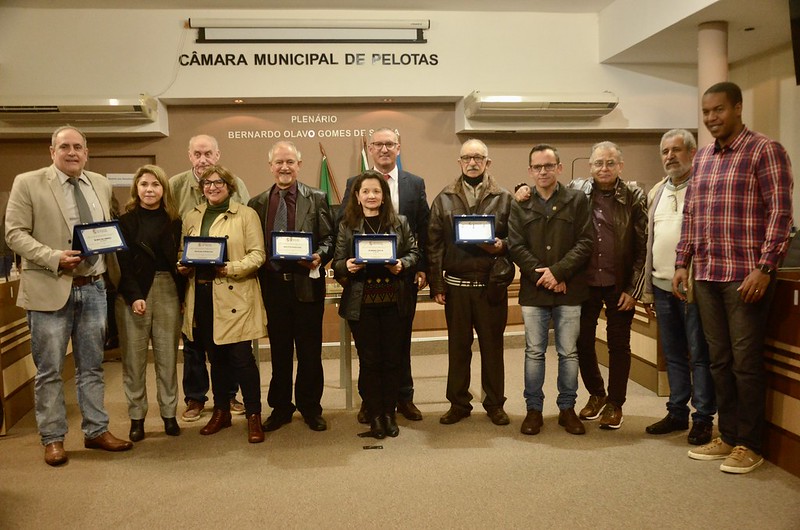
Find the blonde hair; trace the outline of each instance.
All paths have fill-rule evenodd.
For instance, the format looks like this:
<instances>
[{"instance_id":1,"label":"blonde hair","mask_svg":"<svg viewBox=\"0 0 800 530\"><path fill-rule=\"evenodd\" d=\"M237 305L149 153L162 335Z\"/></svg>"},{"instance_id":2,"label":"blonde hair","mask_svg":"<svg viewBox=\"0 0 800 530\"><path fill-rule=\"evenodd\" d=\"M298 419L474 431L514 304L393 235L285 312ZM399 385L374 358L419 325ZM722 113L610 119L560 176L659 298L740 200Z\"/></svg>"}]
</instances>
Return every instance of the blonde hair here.
<instances>
[{"instance_id":1,"label":"blonde hair","mask_svg":"<svg viewBox=\"0 0 800 530\"><path fill-rule=\"evenodd\" d=\"M161 185L163 191L161 199L161 205L165 210L171 219L179 219L178 212L173 203L167 177L165 171L158 166L149 164L139 167L135 173L130 191L130 198L125 207L126 212L133 211L140 203L140 199L138 195L138 182L144 175L149 174L153 175Z\"/></svg>"}]
</instances>

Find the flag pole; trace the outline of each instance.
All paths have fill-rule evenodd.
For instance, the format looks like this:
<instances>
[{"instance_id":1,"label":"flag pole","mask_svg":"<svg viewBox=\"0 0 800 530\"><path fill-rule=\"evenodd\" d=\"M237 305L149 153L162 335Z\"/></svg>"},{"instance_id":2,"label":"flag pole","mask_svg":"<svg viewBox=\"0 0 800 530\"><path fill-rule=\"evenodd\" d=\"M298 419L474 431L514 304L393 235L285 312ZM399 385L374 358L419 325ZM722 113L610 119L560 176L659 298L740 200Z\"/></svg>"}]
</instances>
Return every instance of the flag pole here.
<instances>
[{"instance_id":1,"label":"flag pole","mask_svg":"<svg viewBox=\"0 0 800 530\"><path fill-rule=\"evenodd\" d=\"M330 186L334 194L338 204L341 204L341 197L338 189L333 171L330 165L327 161L327 155L323 147L321 142L319 142L319 147L323 158L326 162L328 170Z\"/></svg>"}]
</instances>

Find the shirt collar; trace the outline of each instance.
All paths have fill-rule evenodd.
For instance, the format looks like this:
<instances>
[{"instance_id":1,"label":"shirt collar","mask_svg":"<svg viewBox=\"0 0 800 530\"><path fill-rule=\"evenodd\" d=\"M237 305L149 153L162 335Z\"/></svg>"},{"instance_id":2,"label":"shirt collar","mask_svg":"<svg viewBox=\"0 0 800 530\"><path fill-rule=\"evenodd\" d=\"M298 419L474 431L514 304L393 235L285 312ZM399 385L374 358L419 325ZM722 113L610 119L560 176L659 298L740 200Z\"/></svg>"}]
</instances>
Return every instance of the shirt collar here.
<instances>
[{"instance_id":1,"label":"shirt collar","mask_svg":"<svg viewBox=\"0 0 800 530\"><path fill-rule=\"evenodd\" d=\"M377 168L373 167L373 171L374 170L384 175L388 174L391 178L392 179L397 180L399 176L399 171L397 165L395 165L393 169L387 173L382 172L382 171Z\"/></svg>"},{"instance_id":2,"label":"shirt collar","mask_svg":"<svg viewBox=\"0 0 800 530\"><path fill-rule=\"evenodd\" d=\"M728 150L736 151L744 144L746 136L748 136L750 132L748 128L743 125L742 129L738 135L725 147L721 146L716 139L714 143L714 148L713 152L718 153L727 149Z\"/></svg>"},{"instance_id":3,"label":"shirt collar","mask_svg":"<svg viewBox=\"0 0 800 530\"><path fill-rule=\"evenodd\" d=\"M62 185L66 183L71 177L67 175L56 167L54 166L60 181ZM87 177L86 177L84 172L82 172L78 179L86 184L90 184Z\"/></svg>"}]
</instances>

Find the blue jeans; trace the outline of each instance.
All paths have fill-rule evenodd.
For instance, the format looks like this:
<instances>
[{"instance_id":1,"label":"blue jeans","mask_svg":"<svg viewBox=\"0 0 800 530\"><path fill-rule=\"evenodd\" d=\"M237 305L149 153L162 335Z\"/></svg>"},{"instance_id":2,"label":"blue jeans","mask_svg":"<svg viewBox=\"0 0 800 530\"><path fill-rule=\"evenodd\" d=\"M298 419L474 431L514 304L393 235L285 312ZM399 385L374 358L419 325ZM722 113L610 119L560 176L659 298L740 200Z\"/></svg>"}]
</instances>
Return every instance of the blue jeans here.
<instances>
[{"instance_id":1,"label":"blue jeans","mask_svg":"<svg viewBox=\"0 0 800 530\"><path fill-rule=\"evenodd\" d=\"M713 380L711 374L709 353L700 318L699 310L696 304L689 304L678 299L672 293L653 286L654 303L659 330L659 337L666 361L670 392L667 408L669 415L681 421L688 421L690 411L688 405L689 399L696 411L691 415L694 422L712 423L716 408Z\"/></svg>"},{"instance_id":2,"label":"blue jeans","mask_svg":"<svg viewBox=\"0 0 800 530\"><path fill-rule=\"evenodd\" d=\"M548 344L549 323L552 318L554 324L556 348L559 357L557 385L559 393L556 402L560 410L574 408L577 396L579 364L577 349L577 341L580 329L581 306L571 306L563 305L550 307L522 306L521 310L524 322L526 342L524 371L525 375L525 387L524 394L527 410L535 410L541 412L543 408L544 394L542 390L545 376L545 354Z\"/></svg>"},{"instance_id":3,"label":"blue jeans","mask_svg":"<svg viewBox=\"0 0 800 530\"><path fill-rule=\"evenodd\" d=\"M102 279L81 287L73 287L66 304L58 311L28 311L28 324L31 331L31 346L33 359L37 369L35 380L35 416L43 445L64 440L68 428L63 387L62 371L68 342L72 339L77 399L83 418L81 428L86 438L95 438L108 430L108 416L104 406L103 351L107 322L106 288Z\"/></svg>"}]
</instances>

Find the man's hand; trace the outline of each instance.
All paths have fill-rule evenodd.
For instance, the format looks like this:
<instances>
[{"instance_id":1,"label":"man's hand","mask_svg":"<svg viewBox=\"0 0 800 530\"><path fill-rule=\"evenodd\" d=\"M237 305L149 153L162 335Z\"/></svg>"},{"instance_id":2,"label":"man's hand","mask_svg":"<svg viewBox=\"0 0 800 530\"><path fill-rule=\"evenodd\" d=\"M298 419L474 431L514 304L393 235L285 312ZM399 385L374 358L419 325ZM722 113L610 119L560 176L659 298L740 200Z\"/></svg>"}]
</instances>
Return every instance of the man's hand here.
<instances>
[{"instance_id":1,"label":"man's hand","mask_svg":"<svg viewBox=\"0 0 800 530\"><path fill-rule=\"evenodd\" d=\"M446 297L444 293L442 293L434 295L434 300L437 304L441 305L445 305L446 303Z\"/></svg>"},{"instance_id":2,"label":"man's hand","mask_svg":"<svg viewBox=\"0 0 800 530\"><path fill-rule=\"evenodd\" d=\"M745 303L754 303L760 301L768 287L771 280L771 276L756 268L751 271L741 284L737 290Z\"/></svg>"},{"instance_id":3,"label":"man's hand","mask_svg":"<svg viewBox=\"0 0 800 530\"><path fill-rule=\"evenodd\" d=\"M298 263L309 270L312 270L318 267L321 263L321 258L318 253L313 253L311 261L307 260L299 260Z\"/></svg>"},{"instance_id":4,"label":"man's hand","mask_svg":"<svg viewBox=\"0 0 800 530\"><path fill-rule=\"evenodd\" d=\"M645 303L644 305L647 316L652 319L656 317L656 314L654 308L654 304L652 303Z\"/></svg>"},{"instance_id":5,"label":"man's hand","mask_svg":"<svg viewBox=\"0 0 800 530\"><path fill-rule=\"evenodd\" d=\"M74 250L63 250L59 259L59 269L64 270L71 270L75 268L83 260L80 256L80 251Z\"/></svg>"},{"instance_id":6,"label":"man's hand","mask_svg":"<svg viewBox=\"0 0 800 530\"><path fill-rule=\"evenodd\" d=\"M675 271L672 282L672 292L675 297L682 301L686 301L686 294L688 287L688 272L686 268L680 268Z\"/></svg>"},{"instance_id":7,"label":"man's hand","mask_svg":"<svg viewBox=\"0 0 800 530\"><path fill-rule=\"evenodd\" d=\"M621 311L628 311L634 309L635 305L635 299L630 295L624 292L620 296L617 307Z\"/></svg>"},{"instance_id":8,"label":"man's hand","mask_svg":"<svg viewBox=\"0 0 800 530\"><path fill-rule=\"evenodd\" d=\"M488 253L493 255L502 254L504 249L504 244L502 239L496 237L494 244L486 243L479 243L478 246Z\"/></svg>"},{"instance_id":9,"label":"man's hand","mask_svg":"<svg viewBox=\"0 0 800 530\"><path fill-rule=\"evenodd\" d=\"M426 273L421 271L418 271L415 276L415 283L417 284L418 290L422 290L428 285Z\"/></svg>"},{"instance_id":10,"label":"man's hand","mask_svg":"<svg viewBox=\"0 0 800 530\"><path fill-rule=\"evenodd\" d=\"M134 314L140 315L144 315L146 311L146 301L143 299L137 299L132 304L132 309Z\"/></svg>"}]
</instances>

